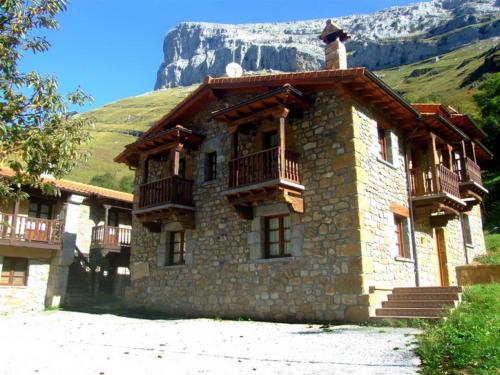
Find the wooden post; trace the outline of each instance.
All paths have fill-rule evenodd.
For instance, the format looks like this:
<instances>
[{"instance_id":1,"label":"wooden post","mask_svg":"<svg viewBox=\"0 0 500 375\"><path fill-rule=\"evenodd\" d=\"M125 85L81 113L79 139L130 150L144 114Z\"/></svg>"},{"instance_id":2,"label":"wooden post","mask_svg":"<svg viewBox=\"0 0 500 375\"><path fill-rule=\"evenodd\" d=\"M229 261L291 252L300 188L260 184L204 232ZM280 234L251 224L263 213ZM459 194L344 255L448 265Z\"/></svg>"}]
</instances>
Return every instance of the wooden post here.
<instances>
[{"instance_id":1,"label":"wooden post","mask_svg":"<svg viewBox=\"0 0 500 375\"><path fill-rule=\"evenodd\" d=\"M430 157L430 161L432 177L432 181L433 193L438 193L439 191L439 183L437 173L438 157L437 153L436 140L436 136L433 132L429 133L430 137L429 149Z\"/></svg>"},{"instance_id":2,"label":"wooden post","mask_svg":"<svg viewBox=\"0 0 500 375\"><path fill-rule=\"evenodd\" d=\"M283 116L279 116L279 124L278 135L279 139L280 155L279 153L280 160L279 177L281 178L285 176L286 172L286 166L285 151L286 147L285 130L285 119L287 119Z\"/></svg>"},{"instance_id":3,"label":"wooden post","mask_svg":"<svg viewBox=\"0 0 500 375\"><path fill-rule=\"evenodd\" d=\"M452 172L453 170L453 146L449 144L447 144L448 157L449 163L449 168Z\"/></svg>"},{"instance_id":4,"label":"wooden post","mask_svg":"<svg viewBox=\"0 0 500 375\"><path fill-rule=\"evenodd\" d=\"M20 201L19 197L17 195L14 202L13 210L12 223L12 225L10 235L11 238L15 237L17 229L17 219L19 211Z\"/></svg>"},{"instance_id":5,"label":"wooden post","mask_svg":"<svg viewBox=\"0 0 500 375\"><path fill-rule=\"evenodd\" d=\"M171 175L174 176L178 176L179 174L180 155L181 149L182 151L183 146L180 142L175 146L177 147L172 148L170 152L171 168Z\"/></svg>"},{"instance_id":6,"label":"wooden post","mask_svg":"<svg viewBox=\"0 0 500 375\"><path fill-rule=\"evenodd\" d=\"M472 158L475 163L477 163L475 148L475 143L472 141L470 142L472 154Z\"/></svg>"}]
</instances>

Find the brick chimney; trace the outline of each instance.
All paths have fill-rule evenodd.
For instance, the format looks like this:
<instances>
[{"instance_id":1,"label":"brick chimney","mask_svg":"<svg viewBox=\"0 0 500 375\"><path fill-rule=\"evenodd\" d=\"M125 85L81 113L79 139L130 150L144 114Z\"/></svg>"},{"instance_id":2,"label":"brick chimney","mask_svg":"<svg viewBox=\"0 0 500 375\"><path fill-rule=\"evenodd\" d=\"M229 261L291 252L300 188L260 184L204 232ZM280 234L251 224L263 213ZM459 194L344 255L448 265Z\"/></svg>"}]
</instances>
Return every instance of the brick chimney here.
<instances>
[{"instance_id":1,"label":"brick chimney","mask_svg":"<svg viewBox=\"0 0 500 375\"><path fill-rule=\"evenodd\" d=\"M326 69L336 70L337 69L347 69L347 54L344 42L351 37L338 25L330 20L327 20L326 25L320 37L321 40L326 44L325 49L325 63Z\"/></svg>"}]
</instances>

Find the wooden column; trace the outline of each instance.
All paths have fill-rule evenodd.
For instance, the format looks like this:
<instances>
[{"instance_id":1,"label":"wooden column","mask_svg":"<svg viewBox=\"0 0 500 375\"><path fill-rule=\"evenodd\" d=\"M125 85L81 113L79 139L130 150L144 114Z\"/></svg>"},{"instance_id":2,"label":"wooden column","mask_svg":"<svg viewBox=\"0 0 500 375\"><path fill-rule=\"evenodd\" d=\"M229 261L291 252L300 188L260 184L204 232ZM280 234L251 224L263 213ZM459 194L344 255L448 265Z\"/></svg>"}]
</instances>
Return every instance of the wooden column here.
<instances>
[{"instance_id":1,"label":"wooden column","mask_svg":"<svg viewBox=\"0 0 500 375\"><path fill-rule=\"evenodd\" d=\"M461 157L460 161L461 165L461 169L460 176L462 181L465 181L467 178L467 173L468 175L466 163L467 159L466 145L464 140L462 140L461 143Z\"/></svg>"},{"instance_id":2,"label":"wooden column","mask_svg":"<svg viewBox=\"0 0 500 375\"><path fill-rule=\"evenodd\" d=\"M109 211L111 207L112 206L107 205L103 205L105 210L104 227L103 240L103 244L106 244L108 239L109 232L108 228L109 220Z\"/></svg>"},{"instance_id":3,"label":"wooden column","mask_svg":"<svg viewBox=\"0 0 500 375\"><path fill-rule=\"evenodd\" d=\"M471 147L472 157L472 159L476 164L477 162L475 148L475 144L472 140L470 143Z\"/></svg>"},{"instance_id":4,"label":"wooden column","mask_svg":"<svg viewBox=\"0 0 500 375\"><path fill-rule=\"evenodd\" d=\"M178 176L179 174L180 154L183 148L183 146L180 142L176 147L172 148L170 152L171 168L171 172L172 176Z\"/></svg>"},{"instance_id":5,"label":"wooden column","mask_svg":"<svg viewBox=\"0 0 500 375\"><path fill-rule=\"evenodd\" d=\"M449 161L449 168L452 172L453 170L453 146L449 144L447 144L447 149Z\"/></svg>"},{"instance_id":6,"label":"wooden column","mask_svg":"<svg viewBox=\"0 0 500 375\"><path fill-rule=\"evenodd\" d=\"M280 155L279 153L280 161L280 169L279 167L280 174L280 178L284 177L285 176L286 166L285 151L286 147L285 130L285 123L286 119L283 115L278 118L279 123L278 124L278 135L279 139Z\"/></svg>"},{"instance_id":7,"label":"wooden column","mask_svg":"<svg viewBox=\"0 0 500 375\"><path fill-rule=\"evenodd\" d=\"M429 133L430 136L429 151L430 160L429 160L431 168L433 193L438 193L439 191L439 185L437 173L437 166L439 162L439 159L437 153L436 139L436 135L433 133Z\"/></svg>"},{"instance_id":8,"label":"wooden column","mask_svg":"<svg viewBox=\"0 0 500 375\"><path fill-rule=\"evenodd\" d=\"M19 211L20 201L19 196L16 196L14 203L13 210L12 225L10 235L10 237L15 237L17 229L17 219Z\"/></svg>"}]
</instances>

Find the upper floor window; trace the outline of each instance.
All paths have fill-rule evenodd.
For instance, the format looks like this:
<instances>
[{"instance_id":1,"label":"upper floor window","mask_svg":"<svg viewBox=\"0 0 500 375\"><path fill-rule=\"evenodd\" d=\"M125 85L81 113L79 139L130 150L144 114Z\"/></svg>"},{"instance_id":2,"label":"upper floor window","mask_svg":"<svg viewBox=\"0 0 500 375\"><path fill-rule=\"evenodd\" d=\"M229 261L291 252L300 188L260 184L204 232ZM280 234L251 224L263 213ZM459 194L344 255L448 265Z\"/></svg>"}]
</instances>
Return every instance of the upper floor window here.
<instances>
[{"instance_id":1,"label":"upper floor window","mask_svg":"<svg viewBox=\"0 0 500 375\"><path fill-rule=\"evenodd\" d=\"M50 219L52 215L52 204L49 202L43 200L31 199L29 205L28 216L33 218Z\"/></svg>"},{"instance_id":2,"label":"upper floor window","mask_svg":"<svg viewBox=\"0 0 500 375\"><path fill-rule=\"evenodd\" d=\"M0 279L0 285L23 286L27 285L28 267L28 260L24 258L4 257Z\"/></svg>"},{"instance_id":3,"label":"upper floor window","mask_svg":"<svg viewBox=\"0 0 500 375\"><path fill-rule=\"evenodd\" d=\"M382 129L383 128L379 128L377 129L378 133L379 153L379 157L383 160L388 161L388 147L387 134L386 130Z\"/></svg>"},{"instance_id":4,"label":"upper floor window","mask_svg":"<svg viewBox=\"0 0 500 375\"><path fill-rule=\"evenodd\" d=\"M290 215L279 215L281 216L265 217L265 258L290 256Z\"/></svg>"},{"instance_id":5,"label":"upper floor window","mask_svg":"<svg viewBox=\"0 0 500 375\"><path fill-rule=\"evenodd\" d=\"M169 265L177 265L184 264L185 250L185 233L182 231L175 232L170 232L170 248L169 261Z\"/></svg>"},{"instance_id":6,"label":"upper floor window","mask_svg":"<svg viewBox=\"0 0 500 375\"><path fill-rule=\"evenodd\" d=\"M268 131L263 133L263 149L268 149L273 148L278 146L279 144L278 134L276 130L272 131Z\"/></svg>"},{"instance_id":7,"label":"upper floor window","mask_svg":"<svg viewBox=\"0 0 500 375\"><path fill-rule=\"evenodd\" d=\"M217 153L215 152L211 152L206 154L205 169L205 180L207 181L211 181L216 179L217 177Z\"/></svg>"}]
</instances>

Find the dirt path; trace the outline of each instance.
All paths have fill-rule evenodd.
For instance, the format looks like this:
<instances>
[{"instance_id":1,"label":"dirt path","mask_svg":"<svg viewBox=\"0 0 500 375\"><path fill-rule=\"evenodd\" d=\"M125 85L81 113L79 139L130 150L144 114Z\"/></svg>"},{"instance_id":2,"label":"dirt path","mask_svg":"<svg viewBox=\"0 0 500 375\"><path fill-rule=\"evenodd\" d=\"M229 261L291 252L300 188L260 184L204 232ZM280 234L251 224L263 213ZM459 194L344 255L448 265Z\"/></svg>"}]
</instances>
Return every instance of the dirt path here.
<instances>
[{"instance_id":1,"label":"dirt path","mask_svg":"<svg viewBox=\"0 0 500 375\"><path fill-rule=\"evenodd\" d=\"M392 328L363 327L348 325L333 327L331 332L324 332L316 325L262 323L256 322L222 321L202 319L180 320L153 320L128 318L111 315L97 315L69 312L48 312L35 314L0 317L0 330L2 338L0 345L0 374L18 375L23 374L94 374L98 375L151 374L332 374L417 374L419 361L411 351L411 343L417 330Z\"/></svg>"}]
</instances>

